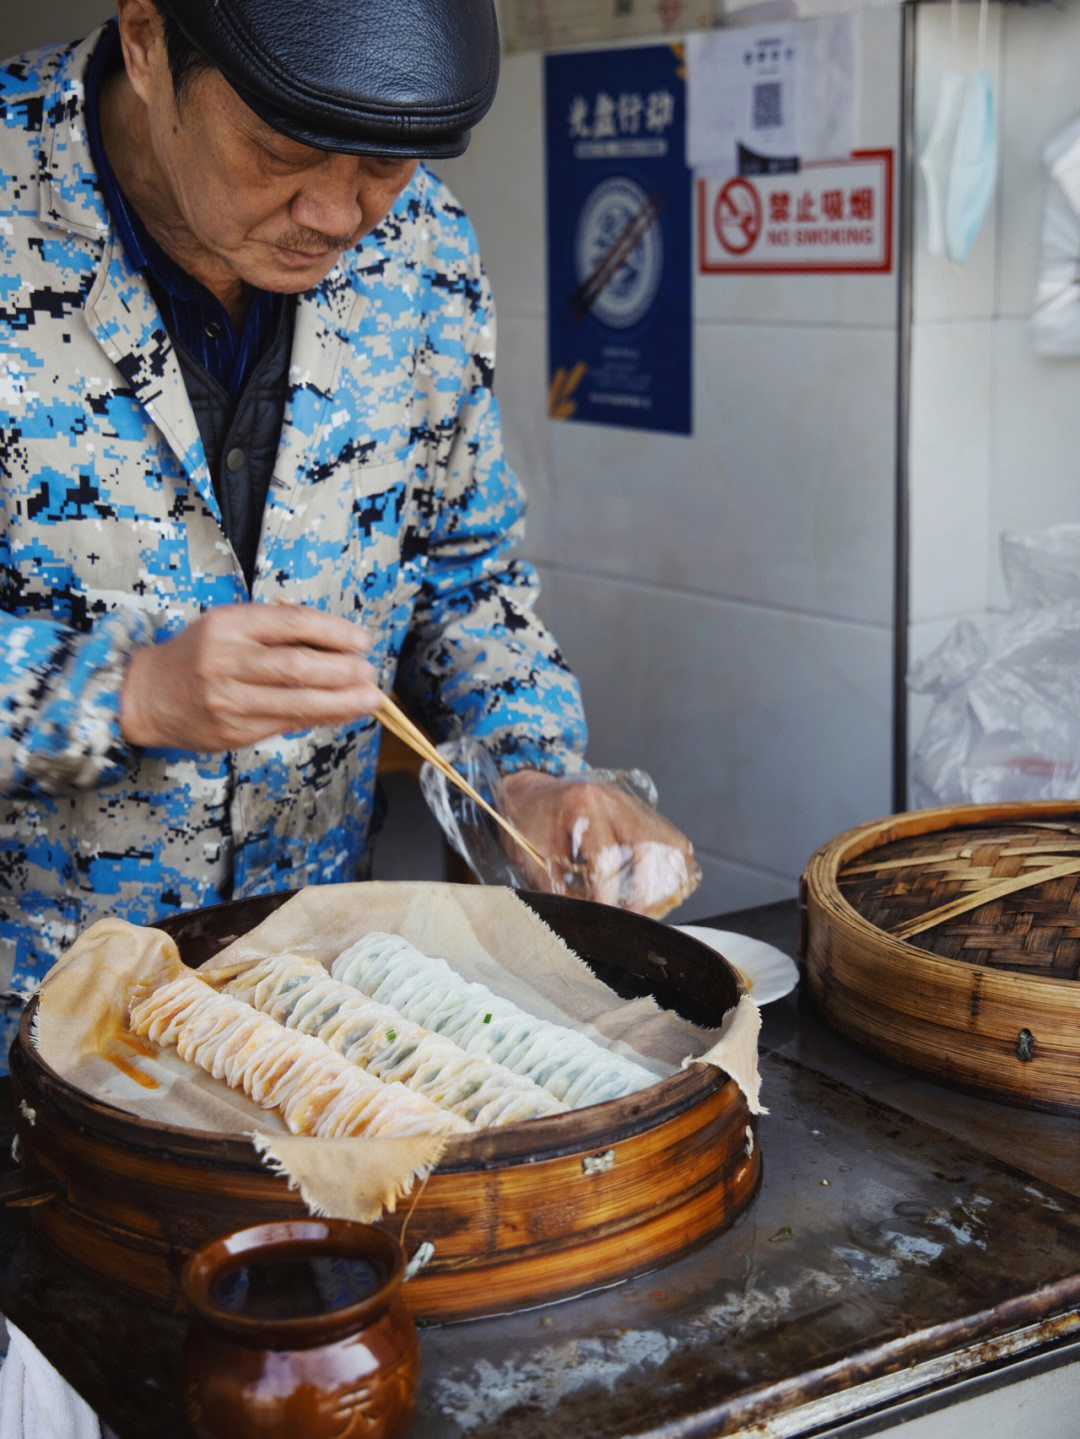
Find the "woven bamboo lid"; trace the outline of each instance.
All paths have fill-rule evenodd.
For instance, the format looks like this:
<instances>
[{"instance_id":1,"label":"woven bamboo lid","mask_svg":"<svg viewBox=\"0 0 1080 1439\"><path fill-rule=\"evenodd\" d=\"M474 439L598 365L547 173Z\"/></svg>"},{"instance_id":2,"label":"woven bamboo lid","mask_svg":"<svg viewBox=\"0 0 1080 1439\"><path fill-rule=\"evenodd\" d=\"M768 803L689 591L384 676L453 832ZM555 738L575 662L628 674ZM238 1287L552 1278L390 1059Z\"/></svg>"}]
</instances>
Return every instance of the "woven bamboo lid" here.
<instances>
[{"instance_id":1,"label":"woven bamboo lid","mask_svg":"<svg viewBox=\"0 0 1080 1439\"><path fill-rule=\"evenodd\" d=\"M1030 1105L1080 1109L1080 804L1050 802L1041 804L954 807L893 816L847 832L818 849L808 863L802 879L803 947L808 989L831 1023L853 1040L928 1077Z\"/></svg>"}]
</instances>

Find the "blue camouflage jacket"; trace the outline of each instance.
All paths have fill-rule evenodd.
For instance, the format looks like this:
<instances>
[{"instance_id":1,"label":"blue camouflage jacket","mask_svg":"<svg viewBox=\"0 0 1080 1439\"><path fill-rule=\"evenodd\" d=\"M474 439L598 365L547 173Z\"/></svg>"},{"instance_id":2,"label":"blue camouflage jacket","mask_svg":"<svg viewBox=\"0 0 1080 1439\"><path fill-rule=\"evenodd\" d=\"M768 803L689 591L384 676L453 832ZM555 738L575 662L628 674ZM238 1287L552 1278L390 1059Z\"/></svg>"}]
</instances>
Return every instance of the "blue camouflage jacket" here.
<instances>
[{"instance_id":1,"label":"blue camouflage jacket","mask_svg":"<svg viewBox=\"0 0 1080 1439\"><path fill-rule=\"evenodd\" d=\"M355 877L366 851L378 740L373 721L279 737L224 755L134 749L118 731L118 693L132 648L168 637L211 606L238 601L304 603L351 616L370 631L382 686L406 695L441 739L457 728L481 736L502 767L577 768L586 743L577 687L533 611L535 574L508 552L520 536L523 497L503 458L493 380L495 321L471 226L444 186L422 167L384 223L298 303L286 409L251 592L227 543L196 423L172 347L143 278L131 269L109 221L87 147L81 80L98 35L72 46L33 54L0 66L0 841L0 988L27 989L85 925L106 912L141 922L224 898Z\"/></svg>"}]
</instances>

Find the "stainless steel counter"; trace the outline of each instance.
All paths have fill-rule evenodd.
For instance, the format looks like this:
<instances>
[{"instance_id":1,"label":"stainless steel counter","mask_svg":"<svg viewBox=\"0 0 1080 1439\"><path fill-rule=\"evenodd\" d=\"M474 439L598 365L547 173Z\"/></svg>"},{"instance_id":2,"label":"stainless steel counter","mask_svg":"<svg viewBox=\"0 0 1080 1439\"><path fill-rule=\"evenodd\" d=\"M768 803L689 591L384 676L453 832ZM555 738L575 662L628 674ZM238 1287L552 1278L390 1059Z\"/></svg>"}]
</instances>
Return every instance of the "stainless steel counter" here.
<instances>
[{"instance_id":1,"label":"stainless steel counter","mask_svg":"<svg viewBox=\"0 0 1080 1439\"><path fill-rule=\"evenodd\" d=\"M685 1439L753 1431L755 1435L867 1434L905 1423L922 1424L945 1402L975 1403L992 1385L1036 1382L1041 1375L1075 1388L1072 1343L1080 1337L1080 1123L1075 1116L1036 1114L938 1088L859 1053L829 1031L799 992L764 1008L761 1048L763 1184L757 1199L731 1230L681 1262L594 1295L501 1318L422 1330L423 1381L413 1439ZM97 1289L45 1251L16 1214L7 1215L0 1238L0 1302L124 1439L187 1435L175 1393L175 1364L184 1323ZM724 916L715 922L796 952L798 917L794 904ZM1039 1427L1040 1439L1057 1439L1050 1420Z\"/></svg>"}]
</instances>

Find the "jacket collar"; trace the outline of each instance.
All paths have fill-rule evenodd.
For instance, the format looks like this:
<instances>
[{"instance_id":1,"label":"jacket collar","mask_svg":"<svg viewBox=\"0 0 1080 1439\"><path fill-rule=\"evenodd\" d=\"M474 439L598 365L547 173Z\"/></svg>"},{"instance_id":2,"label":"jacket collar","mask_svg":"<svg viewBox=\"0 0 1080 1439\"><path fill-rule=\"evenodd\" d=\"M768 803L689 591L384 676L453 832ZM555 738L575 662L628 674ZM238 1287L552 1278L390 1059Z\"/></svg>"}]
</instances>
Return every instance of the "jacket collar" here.
<instances>
[{"instance_id":1,"label":"jacket collar","mask_svg":"<svg viewBox=\"0 0 1080 1439\"><path fill-rule=\"evenodd\" d=\"M84 115L85 91L84 80L90 59L104 29L100 27L63 53L44 96L44 130L47 146L40 187L39 212L42 221L93 238L105 239L110 227L110 220L91 153Z\"/></svg>"}]
</instances>

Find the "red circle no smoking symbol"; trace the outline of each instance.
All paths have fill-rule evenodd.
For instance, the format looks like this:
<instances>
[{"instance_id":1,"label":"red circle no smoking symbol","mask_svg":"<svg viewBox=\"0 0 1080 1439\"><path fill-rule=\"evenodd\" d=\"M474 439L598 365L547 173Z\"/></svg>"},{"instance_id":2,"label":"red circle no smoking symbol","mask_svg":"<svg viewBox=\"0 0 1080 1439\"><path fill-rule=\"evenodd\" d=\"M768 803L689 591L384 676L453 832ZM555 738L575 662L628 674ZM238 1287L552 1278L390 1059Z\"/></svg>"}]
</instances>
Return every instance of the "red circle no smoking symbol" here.
<instances>
[{"instance_id":1,"label":"red circle no smoking symbol","mask_svg":"<svg viewBox=\"0 0 1080 1439\"><path fill-rule=\"evenodd\" d=\"M714 209L714 226L719 242L730 254L741 255L749 251L758 239L762 228L762 204L756 188L744 177L736 177L726 182L718 194Z\"/></svg>"}]
</instances>

